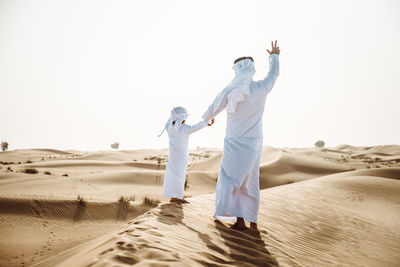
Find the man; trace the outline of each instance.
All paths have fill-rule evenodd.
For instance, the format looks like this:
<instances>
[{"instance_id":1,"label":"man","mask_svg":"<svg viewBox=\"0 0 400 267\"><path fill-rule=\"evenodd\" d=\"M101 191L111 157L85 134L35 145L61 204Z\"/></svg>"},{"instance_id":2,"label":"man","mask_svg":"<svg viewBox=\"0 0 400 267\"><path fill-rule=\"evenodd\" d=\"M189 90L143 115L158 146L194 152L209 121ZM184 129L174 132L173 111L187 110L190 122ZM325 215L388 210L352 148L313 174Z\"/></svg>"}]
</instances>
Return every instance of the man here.
<instances>
[{"instance_id":1,"label":"man","mask_svg":"<svg viewBox=\"0 0 400 267\"><path fill-rule=\"evenodd\" d=\"M216 98L203 115L204 121L213 118L226 108L227 114L226 136L224 140L224 150L216 190L216 207L214 218L218 219L226 217L236 217L236 222L231 228L241 230L247 229L245 221L250 222L250 229L257 230L257 226L259 203L259 165L263 142L262 119L267 95L271 90L279 74L279 58L280 50L276 43L271 42L272 47L271 51L267 50L270 55L269 60L270 70L265 79L256 82L252 79L255 73L254 62L251 57L242 57L235 60L233 67L235 71L235 77L231 82Z\"/></svg>"}]
</instances>

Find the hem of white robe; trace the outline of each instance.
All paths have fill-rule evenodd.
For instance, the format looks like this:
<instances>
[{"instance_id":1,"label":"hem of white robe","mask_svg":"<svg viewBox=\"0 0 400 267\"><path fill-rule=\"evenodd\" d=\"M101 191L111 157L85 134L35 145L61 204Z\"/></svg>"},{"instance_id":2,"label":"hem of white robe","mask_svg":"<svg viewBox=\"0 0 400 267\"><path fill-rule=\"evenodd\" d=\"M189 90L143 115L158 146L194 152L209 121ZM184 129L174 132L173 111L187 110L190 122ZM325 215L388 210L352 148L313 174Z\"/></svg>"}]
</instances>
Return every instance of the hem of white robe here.
<instances>
[{"instance_id":1,"label":"hem of white robe","mask_svg":"<svg viewBox=\"0 0 400 267\"><path fill-rule=\"evenodd\" d=\"M183 194L176 193L171 191L164 191L163 194L165 197L174 198L182 199L183 198Z\"/></svg>"}]
</instances>

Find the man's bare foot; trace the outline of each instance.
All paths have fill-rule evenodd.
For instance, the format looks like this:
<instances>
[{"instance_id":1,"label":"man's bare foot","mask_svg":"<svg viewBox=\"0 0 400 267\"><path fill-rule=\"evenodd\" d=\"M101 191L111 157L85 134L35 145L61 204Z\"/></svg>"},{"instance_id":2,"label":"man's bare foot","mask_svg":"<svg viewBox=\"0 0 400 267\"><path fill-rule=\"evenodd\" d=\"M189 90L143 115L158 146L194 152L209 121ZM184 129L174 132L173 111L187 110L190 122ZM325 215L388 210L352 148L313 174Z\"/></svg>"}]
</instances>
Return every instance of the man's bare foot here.
<instances>
[{"instance_id":1,"label":"man's bare foot","mask_svg":"<svg viewBox=\"0 0 400 267\"><path fill-rule=\"evenodd\" d=\"M247 229L244 219L241 217L237 217L237 220L235 224L234 224L229 228L233 229L238 230L243 230Z\"/></svg>"},{"instance_id":2,"label":"man's bare foot","mask_svg":"<svg viewBox=\"0 0 400 267\"><path fill-rule=\"evenodd\" d=\"M176 202L178 204L188 204L190 203L186 200L184 199L172 198L171 197L170 202Z\"/></svg>"},{"instance_id":3,"label":"man's bare foot","mask_svg":"<svg viewBox=\"0 0 400 267\"><path fill-rule=\"evenodd\" d=\"M170 202L177 202L180 200L177 198L172 198L171 197Z\"/></svg>"},{"instance_id":4,"label":"man's bare foot","mask_svg":"<svg viewBox=\"0 0 400 267\"><path fill-rule=\"evenodd\" d=\"M183 199L178 199L176 202L179 204L189 204L189 202L187 200Z\"/></svg>"},{"instance_id":5,"label":"man's bare foot","mask_svg":"<svg viewBox=\"0 0 400 267\"><path fill-rule=\"evenodd\" d=\"M239 230L239 231L248 229L246 225L239 225L237 222L235 223L231 226L230 227L230 228L235 230Z\"/></svg>"},{"instance_id":6,"label":"man's bare foot","mask_svg":"<svg viewBox=\"0 0 400 267\"><path fill-rule=\"evenodd\" d=\"M257 231L258 231L257 223L251 222L250 225L250 229Z\"/></svg>"}]
</instances>

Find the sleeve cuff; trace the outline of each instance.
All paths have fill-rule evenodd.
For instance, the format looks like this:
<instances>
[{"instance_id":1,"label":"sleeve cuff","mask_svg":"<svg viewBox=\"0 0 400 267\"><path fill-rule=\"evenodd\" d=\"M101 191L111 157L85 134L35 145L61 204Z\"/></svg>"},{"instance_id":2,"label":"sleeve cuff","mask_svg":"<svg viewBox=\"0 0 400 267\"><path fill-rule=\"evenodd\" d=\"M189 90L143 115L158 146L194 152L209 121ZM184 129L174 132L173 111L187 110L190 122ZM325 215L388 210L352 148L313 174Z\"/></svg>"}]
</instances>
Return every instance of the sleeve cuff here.
<instances>
[{"instance_id":1,"label":"sleeve cuff","mask_svg":"<svg viewBox=\"0 0 400 267\"><path fill-rule=\"evenodd\" d=\"M272 59L278 59L279 57L279 55L277 54L271 54L269 57Z\"/></svg>"}]
</instances>

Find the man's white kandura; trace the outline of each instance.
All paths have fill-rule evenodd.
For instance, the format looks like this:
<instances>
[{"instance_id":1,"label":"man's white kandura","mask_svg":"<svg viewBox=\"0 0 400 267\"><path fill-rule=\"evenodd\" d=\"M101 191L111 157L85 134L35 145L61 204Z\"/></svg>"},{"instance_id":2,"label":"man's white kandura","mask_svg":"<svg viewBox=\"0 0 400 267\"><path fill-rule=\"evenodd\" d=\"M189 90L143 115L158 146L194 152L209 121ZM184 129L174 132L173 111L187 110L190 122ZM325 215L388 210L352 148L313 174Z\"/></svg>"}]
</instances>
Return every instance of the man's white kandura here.
<instances>
[{"instance_id":1,"label":"man's white kandura","mask_svg":"<svg viewBox=\"0 0 400 267\"><path fill-rule=\"evenodd\" d=\"M221 219L233 219L231 217L242 217L246 221L256 223L258 218L259 200L259 168L263 142L262 117L265 107L266 97L273 87L276 80L279 74L279 57L276 53L269 56L269 65L270 69L265 79L258 81L253 81L252 78L254 74L254 63L249 59L242 60L234 64L233 68L236 72L235 77L232 81L216 98L203 115L203 119L206 120L213 118L226 108L227 110L227 123L223 154L216 190L216 205L214 217Z\"/></svg>"}]
</instances>

